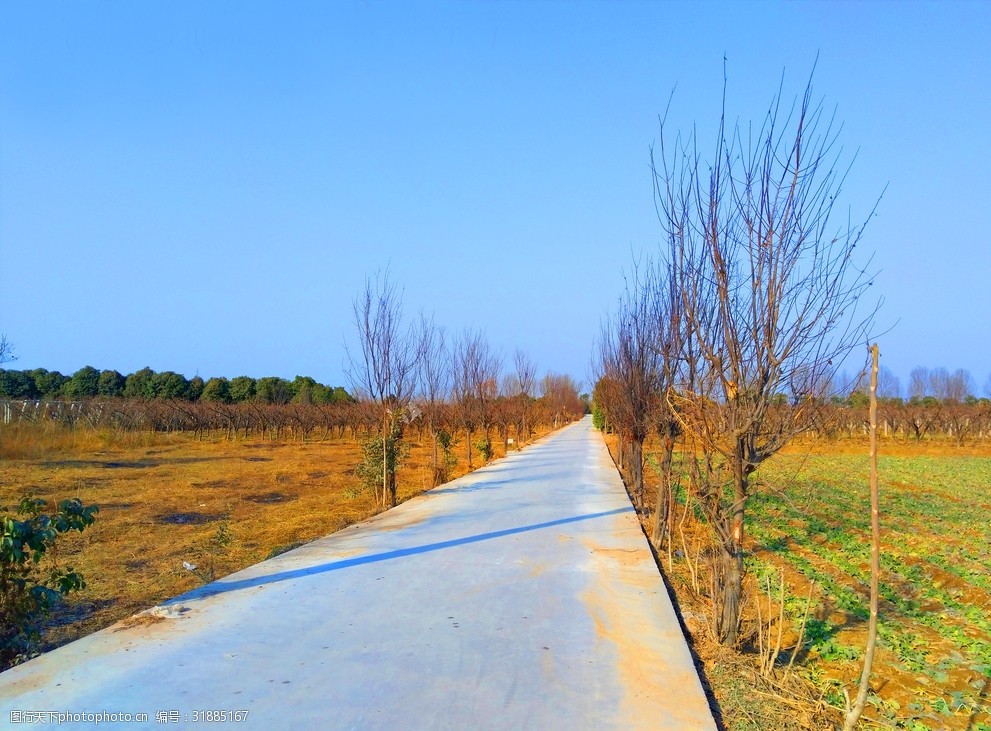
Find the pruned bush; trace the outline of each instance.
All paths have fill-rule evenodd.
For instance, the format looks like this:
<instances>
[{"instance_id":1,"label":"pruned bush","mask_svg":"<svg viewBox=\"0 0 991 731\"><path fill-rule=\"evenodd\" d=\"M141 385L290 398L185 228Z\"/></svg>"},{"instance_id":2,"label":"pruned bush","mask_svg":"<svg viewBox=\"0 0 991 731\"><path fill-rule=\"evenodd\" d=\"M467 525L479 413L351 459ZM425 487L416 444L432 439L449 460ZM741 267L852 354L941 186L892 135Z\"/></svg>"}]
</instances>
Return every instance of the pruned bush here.
<instances>
[{"instance_id":1,"label":"pruned bush","mask_svg":"<svg viewBox=\"0 0 991 731\"><path fill-rule=\"evenodd\" d=\"M375 494L377 490L381 490L383 479L383 440L387 449L388 457L387 469L390 475L395 475L397 469L405 462L410 450L410 445L402 441L397 437L384 440L376 436L365 440L362 445L362 461L356 465L355 472L364 487Z\"/></svg>"}]
</instances>

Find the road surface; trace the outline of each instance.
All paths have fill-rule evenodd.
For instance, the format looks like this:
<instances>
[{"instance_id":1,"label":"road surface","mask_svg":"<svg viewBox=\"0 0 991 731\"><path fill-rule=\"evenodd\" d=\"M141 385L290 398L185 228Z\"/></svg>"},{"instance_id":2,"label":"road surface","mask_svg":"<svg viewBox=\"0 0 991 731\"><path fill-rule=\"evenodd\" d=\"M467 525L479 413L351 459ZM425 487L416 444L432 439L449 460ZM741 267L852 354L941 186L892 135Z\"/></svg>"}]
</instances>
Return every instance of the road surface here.
<instances>
[{"instance_id":1,"label":"road surface","mask_svg":"<svg viewBox=\"0 0 991 731\"><path fill-rule=\"evenodd\" d=\"M597 432L587 418L497 462L369 520L232 575L0 674L0 727L18 728L20 723L61 720L65 728L143 728L219 726L236 729L715 729L713 719L671 604L619 477Z\"/></svg>"}]
</instances>

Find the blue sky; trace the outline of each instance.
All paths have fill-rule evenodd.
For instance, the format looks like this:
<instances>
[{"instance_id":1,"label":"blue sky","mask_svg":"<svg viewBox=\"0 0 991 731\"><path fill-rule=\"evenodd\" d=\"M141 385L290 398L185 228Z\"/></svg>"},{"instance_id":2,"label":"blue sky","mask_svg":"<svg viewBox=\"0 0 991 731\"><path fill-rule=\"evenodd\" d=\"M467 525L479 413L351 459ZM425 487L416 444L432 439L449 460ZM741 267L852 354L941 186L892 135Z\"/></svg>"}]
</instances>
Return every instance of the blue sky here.
<instances>
[{"instance_id":1,"label":"blue sky","mask_svg":"<svg viewBox=\"0 0 991 731\"><path fill-rule=\"evenodd\" d=\"M761 118L784 73L787 97L800 92L817 56L815 91L844 123L840 142L855 161L843 197L854 218L863 217L889 185L862 245L881 271L875 286L885 299L879 322L893 328L880 339L883 363L903 379L915 365L968 368L982 392L991 371L991 247L983 214L991 201L991 3L493 3L7 2L0 7L0 329L15 344L19 368L44 367L70 373L86 364L128 372L144 367L208 376L310 375L325 383L345 384L343 341L353 335L351 303L367 276L388 266L410 314L430 312L451 331L480 327L508 359L516 346L529 352L540 368L586 378L592 342L635 254L655 252L661 233L654 213L648 155L659 134L658 119L675 87L669 125L711 131L719 111L724 53L728 62L730 112L744 121Z\"/></svg>"}]
</instances>

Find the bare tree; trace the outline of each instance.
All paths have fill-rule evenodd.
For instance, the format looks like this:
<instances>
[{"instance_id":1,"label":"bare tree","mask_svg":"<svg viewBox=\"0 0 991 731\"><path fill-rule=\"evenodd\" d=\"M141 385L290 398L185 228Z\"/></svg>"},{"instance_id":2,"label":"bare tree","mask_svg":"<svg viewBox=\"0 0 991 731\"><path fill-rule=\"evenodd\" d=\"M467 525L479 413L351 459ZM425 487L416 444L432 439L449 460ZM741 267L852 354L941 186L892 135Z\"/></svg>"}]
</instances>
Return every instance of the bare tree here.
<instances>
[{"instance_id":1,"label":"bare tree","mask_svg":"<svg viewBox=\"0 0 991 731\"><path fill-rule=\"evenodd\" d=\"M516 391L513 397L517 407L515 412L517 417L516 426L516 433L517 449L522 439L529 439L532 429L533 400L535 395L536 377L536 366L532 359L522 350L518 348L514 354L514 363L515 371L514 376Z\"/></svg>"},{"instance_id":2,"label":"bare tree","mask_svg":"<svg viewBox=\"0 0 991 731\"><path fill-rule=\"evenodd\" d=\"M474 399L473 386L471 345L468 341L470 336L467 332L455 339L450 354L451 390L452 402L458 426L464 431L467 444L467 462L468 470L472 469L472 437L477 427L477 406Z\"/></svg>"},{"instance_id":3,"label":"bare tree","mask_svg":"<svg viewBox=\"0 0 991 731\"><path fill-rule=\"evenodd\" d=\"M939 372L937 397L941 402L940 416L943 430L952 436L960 445L964 444L979 420L973 418L977 415L969 403L976 401L973 396L975 389L972 377L967 369L958 369L949 374L945 369L935 369L934 373Z\"/></svg>"},{"instance_id":4,"label":"bare tree","mask_svg":"<svg viewBox=\"0 0 991 731\"><path fill-rule=\"evenodd\" d=\"M946 402L949 398L951 377L949 371L944 367L938 367L929 371L929 380L928 393L941 402Z\"/></svg>"},{"instance_id":5,"label":"bare tree","mask_svg":"<svg viewBox=\"0 0 991 731\"><path fill-rule=\"evenodd\" d=\"M691 369L681 366L688 352L683 330L682 307L677 271L671 262L658 264L648 285L655 292L653 308L655 322L661 395L665 395L678 384L678 379L690 388L694 378ZM660 476L651 539L658 549L666 539L670 550L670 531L675 509L675 497L672 476L672 466L676 441L682 433L678 417L667 398L662 398L654 415L655 427L661 442Z\"/></svg>"},{"instance_id":6,"label":"bare tree","mask_svg":"<svg viewBox=\"0 0 991 731\"><path fill-rule=\"evenodd\" d=\"M0 366L4 363L13 361L17 359L17 357L14 353L14 349L12 343L7 338L5 334L0 334Z\"/></svg>"},{"instance_id":7,"label":"bare tree","mask_svg":"<svg viewBox=\"0 0 991 731\"><path fill-rule=\"evenodd\" d=\"M865 343L877 306L857 308L871 281L854 263L853 252L867 225L833 224L833 212L846 175L837 171L836 124L812 98L811 78L800 100L789 110L781 109L780 88L760 128L727 128L725 84L721 119L713 157L703 163L694 131L685 139L678 137L669 156L665 146L665 128L661 121L661 166L654 165L656 199L669 245L668 258L678 270L684 327L691 367L697 371L693 386L669 391L669 401L691 441L701 449L706 468L698 470L699 494L718 539L722 558L718 580L716 627L720 641L733 646L738 637L744 568L744 519L752 472L807 426L827 394L819 392L853 348ZM781 395L790 393L792 404L782 403Z\"/></svg>"},{"instance_id":8,"label":"bare tree","mask_svg":"<svg viewBox=\"0 0 991 731\"><path fill-rule=\"evenodd\" d=\"M965 402L969 396L973 396L976 389L971 375L967 369L957 369L947 378L946 387L945 399L952 402L961 403Z\"/></svg>"},{"instance_id":9,"label":"bare tree","mask_svg":"<svg viewBox=\"0 0 991 731\"><path fill-rule=\"evenodd\" d=\"M442 468L439 462L438 447L438 432L440 428L440 416L444 401L448 394L450 382L450 363L445 342L445 328L436 325L433 318L420 317L420 356L418 372L419 393L423 406L424 418L431 436L433 450L433 486L446 481L446 468Z\"/></svg>"},{"instance_id":10,"label":"bare tree","mask_svg":"<svg viewBox=\"0 0 991 731\"><path fill-rule=\"evenodd\" d=\"M945 366L931 369L923 367L916 367L911 371L909 393L910 398L919 400L931 397L941 402L964 402L968 396L972 395L976 389L973 379L967 369L958 369L951 374Z\"/></svg>"},{"instance_id":11,"label":"bare tree","mask_svg":"<svg viewBox=\"0 0 991 731\"><path fill-rule=\"evenodd\" d=\"M491 431L496 422L496 402L498 395L498 388L499 378L502 367L502 357L497 353L490 351L483 354L481 361L480 376L477 390L480 409L480 425L484 434L482 448L486 461L492 457Z\"/></svg>"},{"instance_id":12,"label":"bare tree","mask_svg":"<svg viewBox=\"0 0 991 731\"><path fill-rule=\"evenodd\" d=\"M901 397L901 384L899 379L889 368L881 366L879 370L878 377L878 381L877 394L879 398L888 399L896 399Z\"/></svg>"},{"instance_id":13,"label":"bare tree","mask_svg":"<svg viewBox=\"0 0 991 731\"><path fill-rule=\"evenodd\" d=\"M644 273L636 263L619 302L615 320L606 320L601 337L599 370L615 384L612 407L612 425L626 445L628 455L624 461L629 476L630 488L635 506L639 510L644 507L644 465L643 444L662 411L662 401L667 385L664 380L663 348L667 340L666 323L663 316L665 296L670 290L650 275L650 267Z\"/></svg>"},{"instance_id":14,"label":"bare tree","mask_svg":"<svg viewBox=\"0 0 991 731\"><path fill-rule=\"evenodd\" d=\"M452 393L460 424L465 431L468 466L472 468L472 436L476 430L481 429L485 435L480 447L484 454L491 456L490 429L494 422L494 415L492 404L498 393L498 382L502 359L492 349L482 332L466 330L453 344L451 355L452 381Z\"/></svg>"},{"instance_id":15,"label":"bare tree","mask_svg":"<svg viewBox=\"0 0 991 731\"><path fill-rule=\"evenodd\" d=\"M570 375L555 374L548 372L541 381L540 386L541 396L550 421L553 428L557 428L564 421L570 421L584 413L584 405L579 396L579 386Z\"/></svg>"},{"instance_id":16,"label":"bare tree","mask_svg":"<svg viewBox=\"0 0 991 731\"><path fill-rule=\"evenodd\" d=\"M909 390L908 395L910 399L921 399L929 395L933 395L930 390L930 384L931 382L929 370L920 366L912 369L910 373Z\"/></svg>"},{"instance_id":17,"label":"bare tree","mask_svg":"<svg viewBox=\"0 0 991 731\"><path fill-rule=\"evenodd\" d=\"M354 392L375 403L378 409L380 436L382 443L382 504L396 505L396 470L404 426L410 415L409 408L416 384L416 368L419 357L419 340L413 327L404 325L401 296L386 273L366 280L364 290L354 299L353 308L359 351L358 355L346 347L348 362L347 374Z\"/></svg>"}]
</instances>

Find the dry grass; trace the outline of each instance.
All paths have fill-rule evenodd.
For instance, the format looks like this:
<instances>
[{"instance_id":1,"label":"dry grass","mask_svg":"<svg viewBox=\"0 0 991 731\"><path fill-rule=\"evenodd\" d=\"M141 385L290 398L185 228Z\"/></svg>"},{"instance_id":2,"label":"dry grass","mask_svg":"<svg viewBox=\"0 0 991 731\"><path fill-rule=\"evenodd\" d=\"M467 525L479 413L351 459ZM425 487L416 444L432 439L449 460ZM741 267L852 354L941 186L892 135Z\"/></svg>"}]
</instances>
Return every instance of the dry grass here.
<instances>
[{"instance_id":1,"label":"dry grass","mask_svg":"<svg viewBox=\"0 0 991 731\"><path fill-rule=\"evenodd\" d=\"M81 570L88 584L85 590L73 596L54 616L44 640L46 650L85 635L195 587L210 577L218 578L372 516L378 510L371 492L362 488L353 470L361 458L361 443L349 438L299 444L258 440L230 441L217 437L200 441L183 434L97 432L89 429L70 430L51 424L5 426L0 434L0 504L12 505L26 492L54 503L70 496L101 507L95 524L84 533L64 537L54 560ZM430 488L432 451L429 436L418 442L413 434L411 454L399 475L399 500L406 500ZM453 478L467 473L463 436L454 451L459 460L450 473ZM197 565L197 576L183 568L184 561ZM496 457L504 455L501 443L495 441Z\"/></svg>"}]
</instances>

